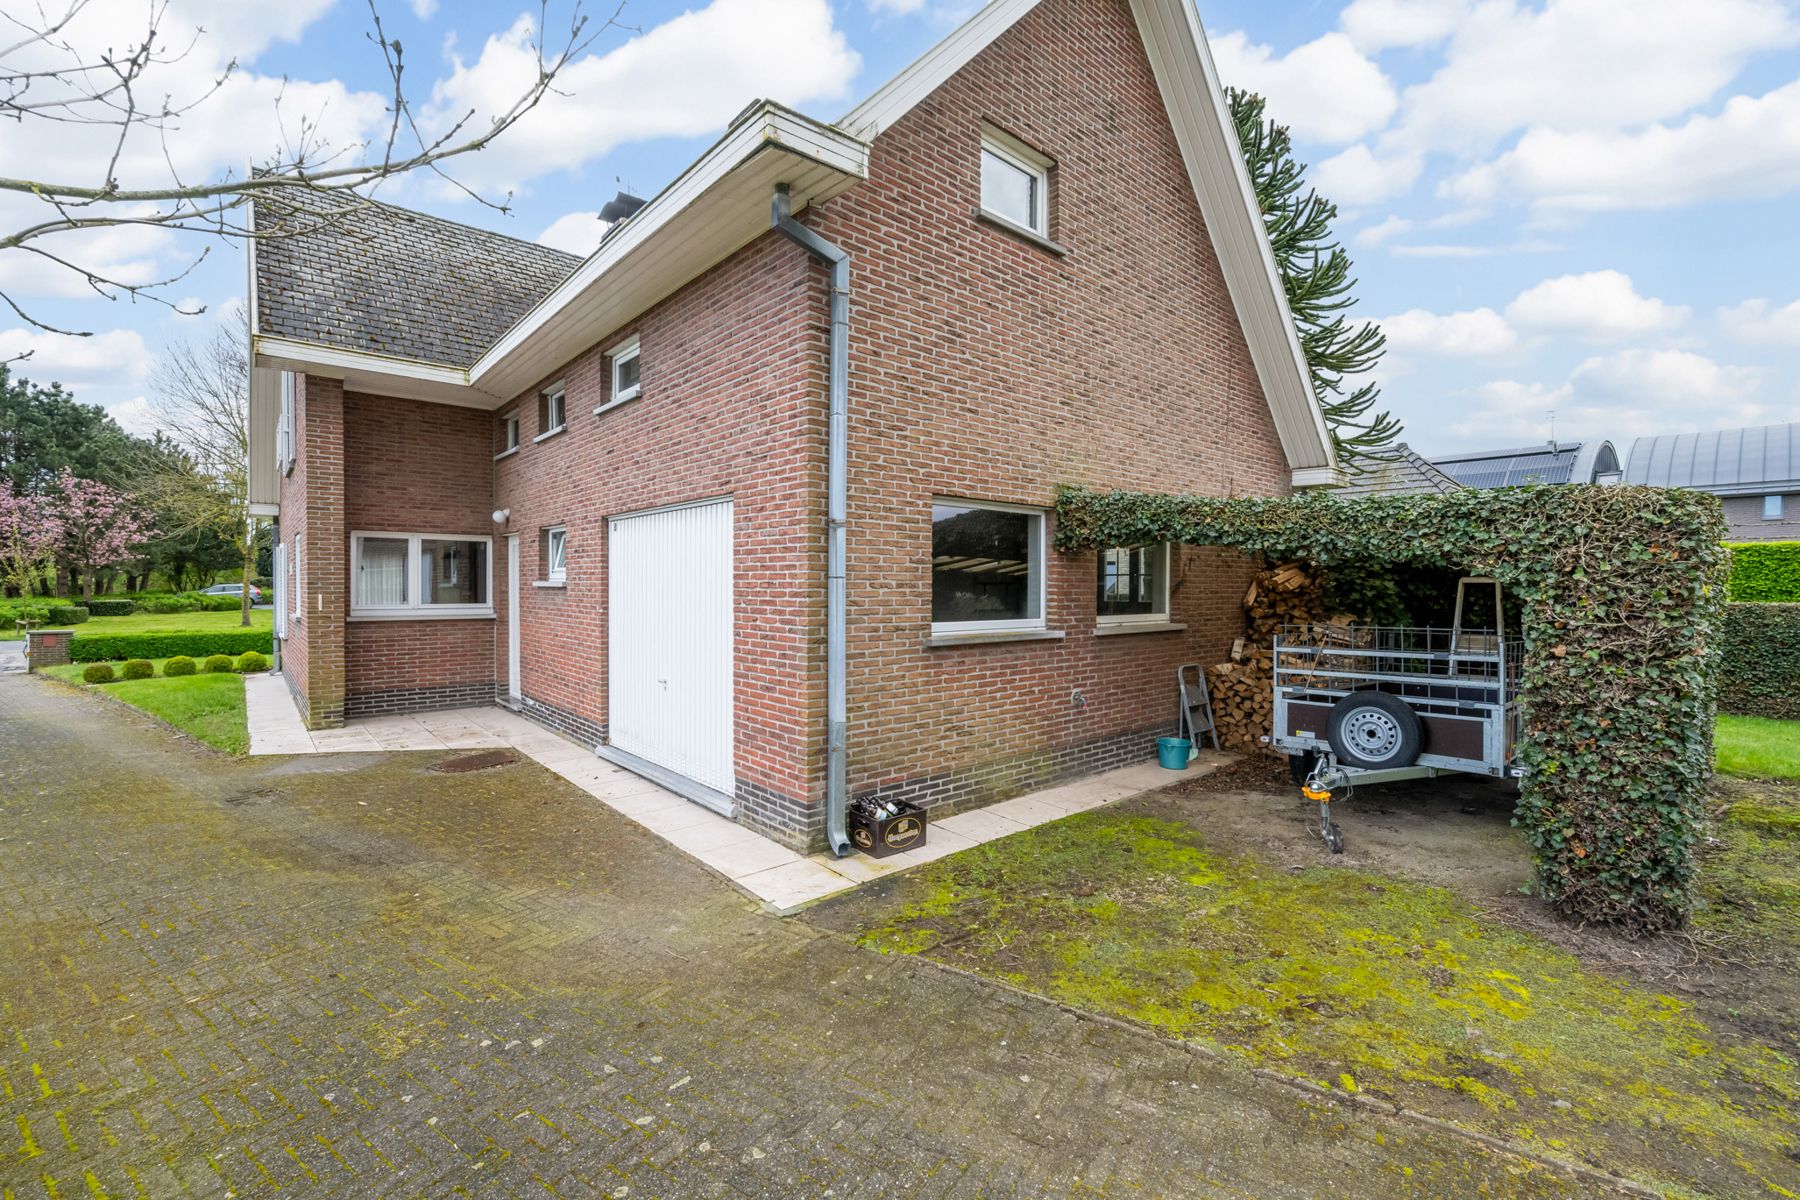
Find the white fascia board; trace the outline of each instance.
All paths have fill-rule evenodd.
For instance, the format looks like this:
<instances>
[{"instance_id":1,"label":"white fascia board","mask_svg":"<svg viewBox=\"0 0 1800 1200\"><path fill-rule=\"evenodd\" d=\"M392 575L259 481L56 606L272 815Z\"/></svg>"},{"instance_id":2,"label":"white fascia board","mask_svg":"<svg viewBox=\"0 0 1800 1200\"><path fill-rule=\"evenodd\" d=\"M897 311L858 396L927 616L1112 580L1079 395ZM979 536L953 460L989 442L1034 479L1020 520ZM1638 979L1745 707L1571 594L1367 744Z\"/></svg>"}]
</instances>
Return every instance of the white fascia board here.
<instances>
[{"instance_id":1,"label":"white fascia board","mask_svg":"<svg viewBox=\"0 0 1800 1200\"><path fill-rule=\"evenodd\" d=\"M1345 481L1335 466L1297 468L1292 471L1291 481L1293 488L1332 487L1342 485Z\"/></svg>"},{"instance_id":2,"label":"white fascia board","mask_svg":"<svg viewBox=\"0 0 1800 1200\"><path fill-rule=\"evenodd\" d=\"M872 140L928 96L1038 4L1040 0L993 0L837 122L837 127L865 140Z\"/></svg>"},{"instance_id":3,"label":"white fascia board","mask_svg":"<svg viewBox=\"0 0 1800 1200\"><path fill-rule=\"evenodd\" d=\"M1331 440L1294 324L1255 195L1193 0L1132 0L1132 7L1254 363L1290 467L1298 472L1335 467Z\"/></svg>"},{"instance_id":4,"label":"white fascia board","mask_svg":"<svg viewBox=\"0 0 1800 1200\"><path fill-rule=\"evenodd\" d=\"M464 369L346 349L268 335L252 335L252 364L256 367L291 371L341 380L347 390L492 410L502 399L471 386Z\"/></svg>"},{"instance_id":5,"label":"white fascia board","mask_svg":"<svg viewBox=\"0 0 1800 1200\"><path fill-rule=\"evenodd\" d=\"M256 517L278 517L280 513L279 503L268 503L254 502L249 505L250 515Z\"/></svg>"},{"instance_id":6,"label":"white fascia board","mask_svg":"<svg viewBox=\"0 0 1800 1200\"><path fill-rule=\"evenodd\" d=\"M478 386L575 299L603 284L607 272L652 240L669 221L696 203L724 177L765 147L776 146L856 180L867 178L869 148L866 142L772 102L761 102L741 117L724 136L628 221L621 233L607 239L574 273L516 322L468 371L470 383Z\"/></svg>"}]
</instances>

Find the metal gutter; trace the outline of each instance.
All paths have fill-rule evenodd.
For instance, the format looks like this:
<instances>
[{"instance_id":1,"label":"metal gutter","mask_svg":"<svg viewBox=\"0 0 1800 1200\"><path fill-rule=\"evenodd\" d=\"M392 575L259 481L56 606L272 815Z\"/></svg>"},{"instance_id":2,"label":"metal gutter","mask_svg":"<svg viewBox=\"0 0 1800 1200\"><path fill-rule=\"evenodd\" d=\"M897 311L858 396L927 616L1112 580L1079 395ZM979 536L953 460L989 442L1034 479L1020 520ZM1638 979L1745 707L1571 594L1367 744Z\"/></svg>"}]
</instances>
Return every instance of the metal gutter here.
<instances>
[{"instance_id":1,"label":"metal gutter","mask_svg":"<svg viewBox=\"0 0 1800 1200\"><path fill-rule=\"evenodd\" d=\"M826 837L831 853L841 858L852 851L846 828L847 789L846 538L847 516L847 416L850 262L848 253L792 218L788 184L777 184L771 202L771 228L794 242L830 267L830 328L828 358L827 601L827 683L828 761L826 804Z\"/></svg>"}]
</instances>

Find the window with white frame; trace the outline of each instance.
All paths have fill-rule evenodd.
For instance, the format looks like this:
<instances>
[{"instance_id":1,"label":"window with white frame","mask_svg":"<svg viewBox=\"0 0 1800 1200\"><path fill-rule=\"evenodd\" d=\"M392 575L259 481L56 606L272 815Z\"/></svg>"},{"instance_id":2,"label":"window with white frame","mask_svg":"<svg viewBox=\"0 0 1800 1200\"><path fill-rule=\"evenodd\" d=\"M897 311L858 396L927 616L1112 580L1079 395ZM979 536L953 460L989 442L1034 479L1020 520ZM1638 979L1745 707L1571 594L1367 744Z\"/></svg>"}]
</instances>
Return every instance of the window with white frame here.
<instances>
[{"instance_id":1,"label":"window with white frame","mask_svg":"<svg viewBox=\"0 0 1800 1200\"><path fill-rule=\"evenodd\" d=\"M280 414L278 420L276 440L276 456L278 472L283 475L291 474L296 458L295 414L296 406L296 382L293 372L280 372Z\"/></svg>"},{"instance_id":2,"label":"window with white frame","mask_svg":"<svg viewBox=\"0 0 1800 1200\"><path fill-rule=\"evenodd\" d=\"M359 532L352 535L352 590L351 617L491 616L491 538L409 533Z\"/></svg>"},{"instance_id":3,"label":"window with white frame","mask_svg":"<svg viewBox=\"0 0 1800 1200\"><path fill-rule=\"evenodd\" d=\"M535 440L542 440L561 431L566 423L566 397L565 386L559 383L541 392L539 398L539 423L540 431Z\"/></svg>"},{"instance_id":4,"label":"window with white frame","mask_svg":"<svg viewBox=\"0 0 1800 1200\"><path fill-rule=\"evenodd\" d=\"M1103 623L1126 623L1136 621L1166 621L1168 617L1168 586L1170 550L1167 542L1105 548L1098 553L1097 584L1097 619Z\"/></svg>"},{"instance_id":5,"label":"window with white frame","mask_svg":"<svg viewBox=\"0 0 1800 1200\"><path fill-rule=\"evenodd\" d=\"M565 527L549 527L543 531L542 560L544 567L544 581L554 583L566 582L567 532Z\"/></svg>"},{"instance_id":6,"label":"window with white frame","mask_svg":"<svg viewBox=\"0 0 1800 1200\"><path fill-rule=\"evenodd\" d=\"M1780 494L1764 495L1762 510L1762 520L1781 520L1784 515L1784 496Z\"/></svg>"},{"instance_id":7,"label":"window with white frame","mask_svg":"<svg viewBox=\"0 0 1800 1200\"><path fill-rule=\"evenodd\" d=\"M637 398L641 394L640 373L640 340L636 335L610 350L608 356L611 366L611 391L607 402L594 409L597 413Z\"/></svg>"},{"instance_id":8,"label":"window with white frame","mask_svg":"<svg viewBox=\"0 0 1800 1200\"><path fill-rule=\"evenodd\" d=\"M302 565L303 561L303 532L296 532L293 539L292 562L293 577L292 588L292 617L299 618L303 613Z\"/></svg>"},{"instance_id":9,"label":"window with white frame","mask_svg":"<svg viewBox=\"0 0 1800 1200\"><path fill-rule=\"evenodd\" d=\"M1050 161L1018 141L991 128L982 133L980 165L981 207L988 214L1047 238L1049 234L1048 207Z\"/></svg>"},{"instance_id":10,"label":"window with white frame","mask_svg":"<svg viewBox=\"0 0 1800 1200\"><path fill-rule=\"evenodd\" d=\"M1017 506L940 499L932 505L932 624L935 633L994 631L1041 628L1044 624L1043 577L1045 554L1043 511Z\"/></svg>"},{"instance_id":11,"label":"window with white frame","mask_svg":"<svg viewBox=\"0 0 1800 1200\"><path fill-rule=\"evenodd\" d=\"M502 448L497 457L512 453L519 448L519 414L515 412L504 415L500 419Z\"/></svg>"}]
</instances>

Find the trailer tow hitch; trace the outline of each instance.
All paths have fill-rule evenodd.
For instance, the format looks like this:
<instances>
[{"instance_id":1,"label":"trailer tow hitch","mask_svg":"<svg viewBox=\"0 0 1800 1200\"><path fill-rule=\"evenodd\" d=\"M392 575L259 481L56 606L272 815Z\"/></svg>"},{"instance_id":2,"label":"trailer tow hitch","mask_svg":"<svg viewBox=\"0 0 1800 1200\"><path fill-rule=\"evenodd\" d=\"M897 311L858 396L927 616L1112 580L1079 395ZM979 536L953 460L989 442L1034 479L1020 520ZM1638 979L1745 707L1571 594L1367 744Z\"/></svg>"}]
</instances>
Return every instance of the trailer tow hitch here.
<instances>
[{"instance_id":1,"label":"trailer tow hitch","mask_svg":"<svg viewBox=\"0 0 1800 1200\"><path fill-rule=\"evenodd\" d=\"M1333 792L1329 770L1323 766L1313 772L1302 786L1302 793L1305 798L1319 805L1319 833L1333 854L1342 854L1345 842L1340 828L1332 818L1331 807ZM1350 788L1346 781L1343 788L1345 799L1349 795Z\"/></svg>"}]
</instances>

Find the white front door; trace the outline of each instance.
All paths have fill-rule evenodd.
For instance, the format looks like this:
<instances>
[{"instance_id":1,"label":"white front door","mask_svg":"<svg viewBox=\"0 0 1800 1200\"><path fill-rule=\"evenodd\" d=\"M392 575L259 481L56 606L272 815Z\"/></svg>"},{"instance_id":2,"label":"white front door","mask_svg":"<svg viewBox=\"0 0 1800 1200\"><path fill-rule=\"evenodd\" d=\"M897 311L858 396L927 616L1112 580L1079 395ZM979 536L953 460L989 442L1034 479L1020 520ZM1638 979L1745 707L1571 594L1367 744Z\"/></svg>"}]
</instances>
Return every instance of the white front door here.
<instances>
[{"instance_id":1,"label":"white front door","mask_svg":"<svg viewBox=\"0 0 1800 1200\"><path fill-rule=\"evenodd\" d=\"M508 696L513 704L517 705L521 697L520 638L521 585L520 538L518 534L509 534L506 538L508 565L507 630Z\"/></svg>"},{"instance_id":2,"label":"white front door","mask_svg":"<svg viewBox=\"0 0 1800 1200\"><path fill-rule=\"evenodd\" d=\"M609 522L609 646L608 743L729 797L735 793L733 683L733 505L728 499L615 518Z\"/></svg>"}]
</instances>

